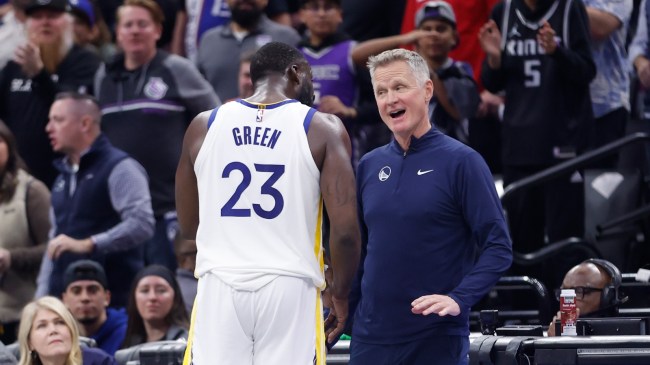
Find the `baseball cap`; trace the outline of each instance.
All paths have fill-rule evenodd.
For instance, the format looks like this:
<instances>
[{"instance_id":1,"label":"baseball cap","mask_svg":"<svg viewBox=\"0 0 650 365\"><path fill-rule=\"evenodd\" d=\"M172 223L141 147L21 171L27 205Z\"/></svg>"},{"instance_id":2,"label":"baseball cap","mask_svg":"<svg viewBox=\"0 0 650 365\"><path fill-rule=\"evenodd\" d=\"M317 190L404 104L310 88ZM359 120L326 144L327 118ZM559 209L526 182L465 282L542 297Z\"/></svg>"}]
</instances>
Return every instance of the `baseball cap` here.
<instances>
[{"instance_id":1,"label":"baseball cap","mask_svg":"<svg viewBox=\"0 0 650 365\"><path fill-rule=\"evenodd\" d=\"M31 0L28 4L25 9L25 13L29 16L31 14L35 11L41 9L48 9L56 11L65 12L70 11L70 6L67 0Z\"/></svg>"},{"instance_id":2,"label":"baseball cap","mask_svg":"<svg viewBox=\"0 0 650 365\"><path fill-rule=\"evenodd\" d=\"M72 8L72 13L78 16L84 20L90 27L93 27L95 23L95 14L94 10L93 5L90 0L70 0L70 4Z\"/></svg>"},{"instance_id":3,"label":"baseball cap","mask_svg":"<svg viewBox=\"0 0 650 365\"><path fill-rule=\"evenodd\" d=\"M456 25L456 18L454 12L452 8L447 2L443 1L431 1L424 3L416 13L415 16L415 23L416 27L420 26L421 22L427 19L438 19L446 21L455 27Z\"/></svg>"},{"instance_id":4,"label":"baseball cap","mask_svg":"<svg viewBox=\"0 0 650 365\"><path fill-rule=\"evenodd\" d=\"M100 264L91 260L79 260L69 265L65 271L63 277L63 287L67 290L68 286L74 282L82 280L89 280L99 282L105 290L108 285L106 275L104 270Z\"/></svg>"}]
</instances>

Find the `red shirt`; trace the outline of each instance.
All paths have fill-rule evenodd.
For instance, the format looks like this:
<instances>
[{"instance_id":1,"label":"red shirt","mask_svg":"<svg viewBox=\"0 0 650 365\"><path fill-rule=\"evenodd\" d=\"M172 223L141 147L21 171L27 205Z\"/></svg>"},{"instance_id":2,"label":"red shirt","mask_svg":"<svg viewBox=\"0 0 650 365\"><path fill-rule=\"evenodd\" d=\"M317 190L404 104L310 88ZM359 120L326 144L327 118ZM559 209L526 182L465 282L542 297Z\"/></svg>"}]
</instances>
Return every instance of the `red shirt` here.
<instances>
[{"instance_id":1,"label":"red shirt","mask_svg":"<svg viewBox=\"0 0 650 365\"><path fill-rule=\"evenodd\" d=\"M459 34L460 40L459 46L451 52L449 56L455 60L468 62L472 67L475 79L479 84L481 64L484 58L484 53L480 45L478 38L478 33L481 27L489 20L493 6L501 0L447 0L454 10L457 21L457 30ZM401 33L405 34L415 29L415 15L418 9L429 0L407 0L406 6L402 23Z\"/></svg>"}]
</instances>

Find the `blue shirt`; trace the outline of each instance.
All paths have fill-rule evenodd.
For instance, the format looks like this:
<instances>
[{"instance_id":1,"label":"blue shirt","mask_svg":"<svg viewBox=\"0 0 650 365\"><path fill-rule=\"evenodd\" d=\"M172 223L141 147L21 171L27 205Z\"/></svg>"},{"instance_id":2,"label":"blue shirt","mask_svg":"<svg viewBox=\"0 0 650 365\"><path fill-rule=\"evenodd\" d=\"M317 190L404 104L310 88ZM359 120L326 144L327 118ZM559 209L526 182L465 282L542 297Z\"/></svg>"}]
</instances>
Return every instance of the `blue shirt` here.
<instances>
[{"instance_id":1,"label":"blue shirt","mask_svg":"<svg viewBox=\"0 0 650 365\"><path fill-rule=\"evenodd\" d=\"M598 118L616 109L623 107L629 111L630 107L629 98L629 67L625 45L627 30L631 16L633 4L632 0L583 0L585 6L607 12L620 20L621 26L602 41L592 40L591 44L593 57L597 71L595 79L591 82L590 87L594 116Z\"/></svg>"},{"instance_id":2,"label":"blue shirt","mask_svg":"<svg viewBox=\"0 0 650 365\"><path fill-rule=\"evenodd\" d=\"M480 155L472 149L433 128L420 138L412 138L409 150L404 152L396 141L367 153L360 161L357 174L359 211L365 259L361 269L361 297L355 313L352 339L357 341L376 344L392 344L421 339L434 335L469 335L468 317L470 308L484 296L510 266L512 259L512 247L502 209L490 172ZM448 295L457 302L462 311L459 316L416 315L411 312L411 302L419 297L432 294Z\"/></svg>"},{"instance_id":3,"label":"blue shirt","mask_svg":"<svg viewBox=\"0 0 650 365\"><path fill-rule=\"evenodd\" d=\"M110 355L106 354L103 350L96 348L92 348L81 346L82 354L82 361L83 365L116 365L118 364L114 358Z\"/></svg>"},{"instance_id":4,"label":"blue shirt","mask_svg":"<svg viewBox=\"0 0 650 365\"><path fill-rule=\"evenodd\" d=\"M118 349L120 349L122 343L125 337L128 317L124 308L116 309L108 308L106 309L107 315L107 319L97 331L90 337L97 342L97 346L109 354L113 356Z\"/></svg>"}]
</instances>

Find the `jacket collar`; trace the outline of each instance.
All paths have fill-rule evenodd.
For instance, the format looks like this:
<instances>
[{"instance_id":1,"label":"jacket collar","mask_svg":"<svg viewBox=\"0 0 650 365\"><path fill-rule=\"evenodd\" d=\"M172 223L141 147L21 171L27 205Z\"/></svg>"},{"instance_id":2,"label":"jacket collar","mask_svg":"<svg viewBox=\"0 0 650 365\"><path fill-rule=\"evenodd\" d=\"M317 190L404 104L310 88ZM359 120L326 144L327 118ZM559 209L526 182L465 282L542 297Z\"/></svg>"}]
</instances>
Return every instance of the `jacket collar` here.
<instances>
[{"instance_id":1,"label":"jacket collar","mask_svg":"<svg viewBox=\"0 0 650 365\"><path fill-rule=\"evenodd\" d=\"M393 135L391 143L391 149L401 154L407 153L411 153L423 150L431 146L436 139L440 138L444 135L432 125L430 130L425 133L425 134L418 138L412 136L410 144L408 150L404 151Z\"/></svg>"}]
</instances>

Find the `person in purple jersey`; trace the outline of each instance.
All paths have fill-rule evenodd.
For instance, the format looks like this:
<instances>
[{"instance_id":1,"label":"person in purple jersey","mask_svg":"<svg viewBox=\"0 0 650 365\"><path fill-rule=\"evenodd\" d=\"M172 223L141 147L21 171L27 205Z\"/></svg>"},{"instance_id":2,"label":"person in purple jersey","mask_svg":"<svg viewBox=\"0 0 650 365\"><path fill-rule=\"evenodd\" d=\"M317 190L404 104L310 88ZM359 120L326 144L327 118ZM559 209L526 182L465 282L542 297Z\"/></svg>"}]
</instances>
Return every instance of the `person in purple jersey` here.
<instances>
[{"instance_id":1,"label":"person in purple jersey","mask_svg":"<svg viewBox=\"0 0 650 365\"><path fill-rule=\"evenodd\" d=\"M512 263L512 247L502 210L489 169L478 153L460 142L445 135L430 124L428 108L434 89L426 61L416 52L396 48L370 58L368 62L379 113L394 137L393 141L368 153L361 159L357 172L357 197L364 258L358 274L358 284L354 292L358 300L353 322L350 365L433 364L467 364L469 347L469 308L483 297Z\"/></svg>"},{"instance_id":2,"label":"person in purple jersey","mask_svg":"<svg viewBox=\"0 0 650 365\"><path fill-rule=\"evenodd\" d=\"M370 102L365 105L358 105L359 82L356 69L351 57L353 49L357 46L357 42L339 29L343 20L340 0L301 0L300 18L307 28L306 34L297 46L312 67L315 98L313 106L320 111L333 114L342 119L352 140L353 148L353 160L355 164L367 149L367 142L365 138L367 128L376 128L376 124L368 125L368 122L378 120L375 115L374 104ZM372 109L370 114L365 110Z\"/></svg>"}]
</instances>

